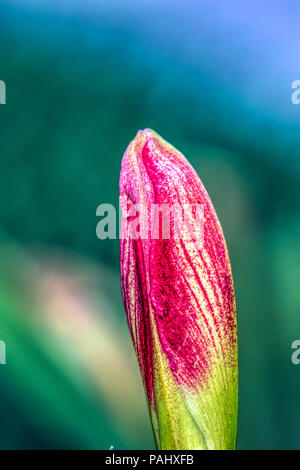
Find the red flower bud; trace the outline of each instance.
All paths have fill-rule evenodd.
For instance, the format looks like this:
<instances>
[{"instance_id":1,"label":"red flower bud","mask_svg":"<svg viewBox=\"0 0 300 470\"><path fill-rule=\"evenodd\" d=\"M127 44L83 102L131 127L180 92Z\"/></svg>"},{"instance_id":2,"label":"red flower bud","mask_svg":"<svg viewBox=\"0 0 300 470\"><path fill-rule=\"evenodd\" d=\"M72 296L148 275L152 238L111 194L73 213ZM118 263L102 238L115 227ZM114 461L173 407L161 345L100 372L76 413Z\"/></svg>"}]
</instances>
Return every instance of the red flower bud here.
<instances>
[{"instance_id":1,"label":"red flower bud","mask_svg":"<svg viewBox=\"0 0 300 470\"><path fill-rule=\"evenodd\" d=\"M120 180L120 197L123 216L121 231L120 254L122 296L132 339L141 371L148 399L157 446L163 449L231 449L235 447L237 419L237 346L235 300L230 263L221 226L207 192L195 171L182 154L151 130L144 130L139 132L127 149L123 158ZM171 210L156 218L152 217L163 205ZM184 215L189 207L189 216L178 222L178 212ZM165 235L163 227L167 217L170 226ZM198 208L202 208L200 219L195 216ZM130 230L133 223L136 230Z\"/></svg>"}]
</instances>

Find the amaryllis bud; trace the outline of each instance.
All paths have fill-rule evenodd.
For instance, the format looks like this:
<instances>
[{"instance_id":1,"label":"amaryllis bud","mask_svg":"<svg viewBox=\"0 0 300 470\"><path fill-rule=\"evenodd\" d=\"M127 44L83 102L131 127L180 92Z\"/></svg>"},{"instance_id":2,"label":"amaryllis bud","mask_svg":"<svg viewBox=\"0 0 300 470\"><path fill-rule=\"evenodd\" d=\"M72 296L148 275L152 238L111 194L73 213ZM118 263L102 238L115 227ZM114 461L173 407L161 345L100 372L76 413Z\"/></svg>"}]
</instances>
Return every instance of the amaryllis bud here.
<instances>
[{"instance_id":1,"label":"amaryllis bud","mask_svg":"<svg viewBox=\"0 0 300 470\"><path fill-rule=\"evenodd\" d=\"M234 291L230 263L221 226L209 197L197 174L182 154L151 130L139 131L127 149L123 158L120 180L120 196L122 215L120 258L122 294L132 339L146 390L157 447L161 449L235 449L237 418L237 391L238 383L236 317ZM196 213L198 208L202 208L202 217L197 219ZM163 228L169 217L169 231ZM178 208L183 218L178 224ZM189 217L183 217L189 207ZM162 207L171 209L160 213ZM179 224L182 230L175 230Z\"/></svg>"}]
</instances>

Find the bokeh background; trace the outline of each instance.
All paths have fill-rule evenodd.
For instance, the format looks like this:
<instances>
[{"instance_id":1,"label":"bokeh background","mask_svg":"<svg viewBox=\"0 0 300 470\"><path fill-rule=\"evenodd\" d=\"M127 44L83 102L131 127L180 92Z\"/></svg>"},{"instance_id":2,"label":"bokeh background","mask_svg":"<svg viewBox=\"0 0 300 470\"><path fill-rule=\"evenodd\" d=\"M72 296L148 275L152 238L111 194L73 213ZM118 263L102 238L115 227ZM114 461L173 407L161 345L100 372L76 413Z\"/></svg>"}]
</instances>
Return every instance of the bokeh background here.
<instances>
[{"instance_id":1,"label":"bokeh background","mask_svg":"<svg viewBox=\"0 0 300 470\"><path fill-rule=\"evenodd\" d=\"M222 224L230 253L237 297L240 365L239 449L300 449L300 367L291 363L291 343L300 337L300 192L300 107L291 103L292 82L300 78L300 2L295 0L184 0L47 0L0 0L0 79L7 83L7 105L0 105L0 339L7 343L7 365L0 365L0 448L33 449L107 449L112 445L119 449L154 449L154 445L142 387L127 329L120 295L117 240L100 241L96 236L96 207L103 202L118 205L118 184L121 156L139 128L151 127L183 152L196 168L213 201Z\"/></svg>"}]
</instances>

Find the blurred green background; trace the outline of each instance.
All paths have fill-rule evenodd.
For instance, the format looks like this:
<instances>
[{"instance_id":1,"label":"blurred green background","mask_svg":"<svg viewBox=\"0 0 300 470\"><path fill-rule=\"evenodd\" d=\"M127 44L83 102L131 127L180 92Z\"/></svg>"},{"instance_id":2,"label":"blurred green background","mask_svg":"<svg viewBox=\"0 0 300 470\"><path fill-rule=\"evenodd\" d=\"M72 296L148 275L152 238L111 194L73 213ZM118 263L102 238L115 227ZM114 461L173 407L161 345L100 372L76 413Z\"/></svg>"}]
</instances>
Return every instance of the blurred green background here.
<instances>
[{"instance_id":1,"label":"blurred green background","mask_svg":"<svg viewBox=\"0 0 300 470\"><path fill-rule=\"evenodd\" d=\"M300 367L291 362L291 343L300 337L300 222L299 218L300 200L300 107L291 103L292 82L300 78L299 55L300 7L298 1L273 0L201 2L153 1L19 1L0 1L0 79L6 82L8 104L0 106L0 339L6 342L8 364L0 366L0 448L35 449L58 448L107 449L112 445L119 449L153 449L154 445L141 383L130 341L120 295L117 240L100 241L96 236L96 208L102 203L118 204L118 182L121 158L129 142L140 128L151 127L184 153L197 170L211 197L222 224L230 253L237 297L240 365L239 449L300 449Z\"/></svg>"}]
</instances>

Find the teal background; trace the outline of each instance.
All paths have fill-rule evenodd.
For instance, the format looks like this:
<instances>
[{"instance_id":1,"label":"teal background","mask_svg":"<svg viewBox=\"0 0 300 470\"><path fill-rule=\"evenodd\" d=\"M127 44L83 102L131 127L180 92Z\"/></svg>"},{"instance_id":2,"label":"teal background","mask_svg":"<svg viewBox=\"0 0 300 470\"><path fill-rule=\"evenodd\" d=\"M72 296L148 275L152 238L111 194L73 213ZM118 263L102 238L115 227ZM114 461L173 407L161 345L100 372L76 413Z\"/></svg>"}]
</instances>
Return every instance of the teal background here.
<instances>
[{"instance_id":1,"label":"teal background","mask_svg":"<svg viewBox=\"0 0 300 470\"><path fill-rule=\"evenodd\" d=\"M130 342L120 295L117 240L100 241L96 236L96 208L102 203L118 204L118 180L122 155L139 128L151 127L185 154L196 169L211 197L223 227L230 254L237 298L240 368L239 449L300 449L300 367L291 362L291 343L300 337L299 257L300 253L299 187L300 177L300 107L291 103L292 81L300 79L299 60L300 5L297 1L172 1L31 1L0 1L0 79L6 82L8 104L0 106L0 339L7 343L7 365L0 365L0 448L32 449L53 448L106 449L112 444L119 449L153 449L154 445L141 384Z\"/></svg>"}]
</instances>

